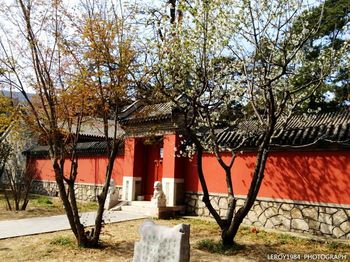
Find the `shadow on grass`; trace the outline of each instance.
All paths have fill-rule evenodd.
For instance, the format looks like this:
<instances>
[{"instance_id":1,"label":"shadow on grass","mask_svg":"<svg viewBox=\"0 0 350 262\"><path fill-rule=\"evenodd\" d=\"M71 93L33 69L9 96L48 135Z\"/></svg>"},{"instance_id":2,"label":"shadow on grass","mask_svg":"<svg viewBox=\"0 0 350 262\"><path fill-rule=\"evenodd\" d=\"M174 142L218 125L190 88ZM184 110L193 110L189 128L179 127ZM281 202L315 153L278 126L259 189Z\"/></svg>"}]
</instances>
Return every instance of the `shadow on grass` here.
<instances>
[{"instance_id":1,"label":"shadow on grass","mask_svg":"<svg viewBox=\"0 0 350 262\"><path fill-rule=\"evenodd\" d=\"M269 256L273 256L275 254L287 254L291 253L291 250L287 248L281 248L274 245L264 244L242 244L236 243L232 246L226 246L222 245L221 241L217 241L209 239L204 239L206 240L201 240L195 244L195 248L200 250L214 254L224 255L225 256L234 258L235 257L250 259L254 261L267 261Z\"/></svg>"},{"instance_id":2,"label":"shadow on grass","mask_svg":"<svg viewBox=\"0 0 350 262\"><path fill-rule=\"evenodd\" d=\"M232 257L233 262L234 257L238 257L252 260L253 261L267 261L274 257L274 255L278 255L283 254L290 257L293 260L301 261L305 255L319 253L326 254L335 252L344 255L349 256L349 246L344 244L332 242L325 245L329 250L317 250L311 249L312 245L317 245L321 243L313 240L307 240L303 243L298 244L298 243L292 241L298 239L293 237L284 236L277 242L272 243L268 241L265 243L243 243L245 244L236 243L232 247L223 246L220 241L208 239L201 240L196 243L194 247L196 249L214 254L218 254L230 257Z\"/></svg>"},{"instance_id":3,"label":"shadow on grass","mask_svg":"<svg viewBox=\"0 0 350 262\"><path fill-rule=\"evenodd\" d=\"M109 251L117 255L123 255L123 257L131 257L133 256L134 248L134 241L120 241L113 243L113 244L102 241L101 242L99 248L99 249Z\"/></svg>"},{"instance_id":4,"label":"shadow on grass","mask_svg":"<svg viewBox=\"0 0 350 262\"><path fill-rule=\"evenodd\" d=\"M73 250L83 250L81 249L87 250L91 249L98 250L107 252L110 254L120 255L132 257L133 256L134 246L134 241L119 241L112 243L104 241L100 241L99 246L94 248L94 247L85 248L83 247L79 247L74 237L65 235L59 235L50 240L49 244L53 247L55 246L59 248L67 248Z\"/></svg>"}]
</instances>

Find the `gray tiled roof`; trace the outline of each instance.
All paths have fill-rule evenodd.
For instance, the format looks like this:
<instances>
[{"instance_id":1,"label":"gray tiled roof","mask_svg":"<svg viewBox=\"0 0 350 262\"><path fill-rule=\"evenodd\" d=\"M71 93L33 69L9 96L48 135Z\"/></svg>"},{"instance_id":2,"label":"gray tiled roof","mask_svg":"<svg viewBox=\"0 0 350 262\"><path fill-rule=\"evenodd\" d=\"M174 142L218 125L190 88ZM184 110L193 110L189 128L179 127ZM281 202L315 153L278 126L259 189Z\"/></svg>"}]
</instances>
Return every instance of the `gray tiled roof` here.
<instances>
[{"instance_id":1,"label":"gray tiled roof","mask_svg":"<svg viewBox=\"0 0 350 262\"><path fill-rule=\"evenodd\" d=\"M104 137L104 124L102 119L100 118L87 118L85 119L84 119L81 125L80 132L79 134L82 136L101 137ZM113 138L114 131L115 129L115 125L113 120L109 120L108 123L109 126L108 135L109 138ZM124 134L124 130L119 126L118 125L117 133L117 137L119 137ZM76 128L74 125L71 130L74 132Z\"/></svg>"},{"instance_id":2,"label":"gray tiled roof","mask_svg":"<svg viewBox=\"0 0 350 262\"><path fill-rule=\"evenodd\" d=\"M106 141L95 141L91 142L77 143L77 154L80 155L97 155L106 153ZM25 155L38 157L39 156L47 156L48 154L48 146L36 146L22 153L26 154ZM121 154L123 142L118 150L119 154L120 152Z\"/></svg>"},{"instance_id":3,"label":"gray tiled roof","mask_svg":"<svg viewBox=\"0 0 350 262\"><path fill-rule=\"evenodd\" d=\"M272 144L286 146L302 146L316 143L320 144L328 142L343 143L349 143L350 137L350 112L345 110L335 112L312 114L304 114L292 116L284 130L281 133L282 122L277 123ZM250 133L249 137L243 146L253 148L258 146L262 140L264 135L262 133L257 121L246 121L241 123L237 130L224 131L219 134L219 142L223 145L234 147L240 144L244 138L243 134Z\"/></svg>"},{"instance_id":4,"label":"gray tiled roof","mask_svg":"<svg viewBox=\"0 0 350 262\"><path fill-rule=\"evenodd\" d=\"M167 102L165 103L161 103L149 105L145 105L141 106L138 108L131 114L122 120L121 121L122 124L145 123L144 122L160 121L168 119L170 119L172 115L173 109L173 103L171 102Z\"/></svg>"}]
</instances>

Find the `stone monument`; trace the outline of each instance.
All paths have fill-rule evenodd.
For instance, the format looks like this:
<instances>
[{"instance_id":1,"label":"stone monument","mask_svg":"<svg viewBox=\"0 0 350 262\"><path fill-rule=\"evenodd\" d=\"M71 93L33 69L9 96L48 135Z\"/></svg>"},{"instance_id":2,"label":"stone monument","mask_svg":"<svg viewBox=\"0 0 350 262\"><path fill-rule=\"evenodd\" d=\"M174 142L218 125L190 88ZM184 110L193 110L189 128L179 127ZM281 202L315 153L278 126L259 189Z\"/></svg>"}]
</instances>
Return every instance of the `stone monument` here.
<instances>
[{"instance_id":1,"label":"stone monument","mask_svg":"<svg viewBox=\"0 0 350 262\"><path fill-rule=\"evenodd\" d=\"M154 191L153 196L151 200L152 206L159 207L165 207L166 205L166 197L162 189L162 184L160 181L156 181L154 184Z\"/></svg>"},{"instance_id":2,"label":"stone monument","mask_svg":"<svg viewBox=\"0 0 350 262\"><path fill-rule=\"evenodd\" d=\"M190 246L189 242L190 230L190 225L181 224L171 227L156 225L153 221L147 220L140 226L140 232L141 238L139 242L135 242L133 262L152 262L156 261L161 262L188 262L190 258Z\"/></svg>"},{"instance_id":3,"label":"stone monument","mask_svg":"<svg viewBox=\"0 0 350 262\"><path fill-rule=\"evenodd\" d=\"M118 190L116 190L114 179L111 179L110 184L107 195L105 203L104 208L108 210L118 204L119 200L119 197Z\"/></svg>"}]
</instances>

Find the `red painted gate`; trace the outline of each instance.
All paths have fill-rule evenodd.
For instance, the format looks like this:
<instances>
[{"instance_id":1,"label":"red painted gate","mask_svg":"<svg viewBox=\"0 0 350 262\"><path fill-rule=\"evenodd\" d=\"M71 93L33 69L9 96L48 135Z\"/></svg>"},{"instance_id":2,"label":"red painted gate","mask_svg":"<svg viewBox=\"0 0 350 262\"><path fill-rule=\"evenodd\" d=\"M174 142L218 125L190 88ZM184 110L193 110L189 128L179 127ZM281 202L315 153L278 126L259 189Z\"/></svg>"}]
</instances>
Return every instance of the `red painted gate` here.
<instances>
[{"instance_id":1,"label":"red painted gate","mask_svg":"<svg viewBox=\"0 0 350 262\"><path fill-rule=\"evenodd\" d=\"M145 200L151 200L151 198L153 194L153 186L155 181L160 181L162 180L163 172L163 162L160 155L161 145L145 145L144 152L145 162L145 168L143 172L143 194L145 198Z\"/></svg>"}]
</instances>

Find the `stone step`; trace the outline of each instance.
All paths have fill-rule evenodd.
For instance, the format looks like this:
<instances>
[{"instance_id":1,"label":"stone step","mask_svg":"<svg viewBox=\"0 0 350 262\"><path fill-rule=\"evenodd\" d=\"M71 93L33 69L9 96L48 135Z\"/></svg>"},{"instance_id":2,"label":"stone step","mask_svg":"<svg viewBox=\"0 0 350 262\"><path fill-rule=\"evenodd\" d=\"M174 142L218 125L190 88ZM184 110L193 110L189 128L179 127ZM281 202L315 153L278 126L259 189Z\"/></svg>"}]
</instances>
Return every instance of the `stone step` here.
<instances>
[{"instance_id":1,"label":"stone step","mask_svg":"<svg viewBox=\"0 0 350 262\"><path fill-rule=\"evenodd\" d=\"M126 205L121 207L121 210L124 211L136 214L140 214L153 217L164 218L175 217L175 216L180 214L184 214L185 208L185 206L162 207L156 208L158 207L150 206L134 206Z\"/></svg>"},{"instance_id":2,"label":"stone step","mask_svg":"<svg viewBox=\"0 0 350 262\"><path fill-rule=\"evenodd\" d=\"M150 207L135 206L125 205L126 206L121 206L121 210L124 211L126 211L132 213L148 215L148 214L150 211Z\"/></svg>"},{"instance_id":3,"label":"stone step","mask_svg":"<svg viewBox=\"0 0 350 262\"><path fill-rule=\"evenodd\" d=\"M128 205L128 201L120 201L118 204L108 210L114 211L118 211L122 210L122 206Z\"/></svg>"},{"instance_id":4,"label":"stone step","mask_svg":"<svg viewBox=\"0 0 350 262\"><path fill-rule=\"evenodd\" d=\"M129 206L140 207L152 207L151 201L129 201Z\"/></svg>"}]
</instances>

